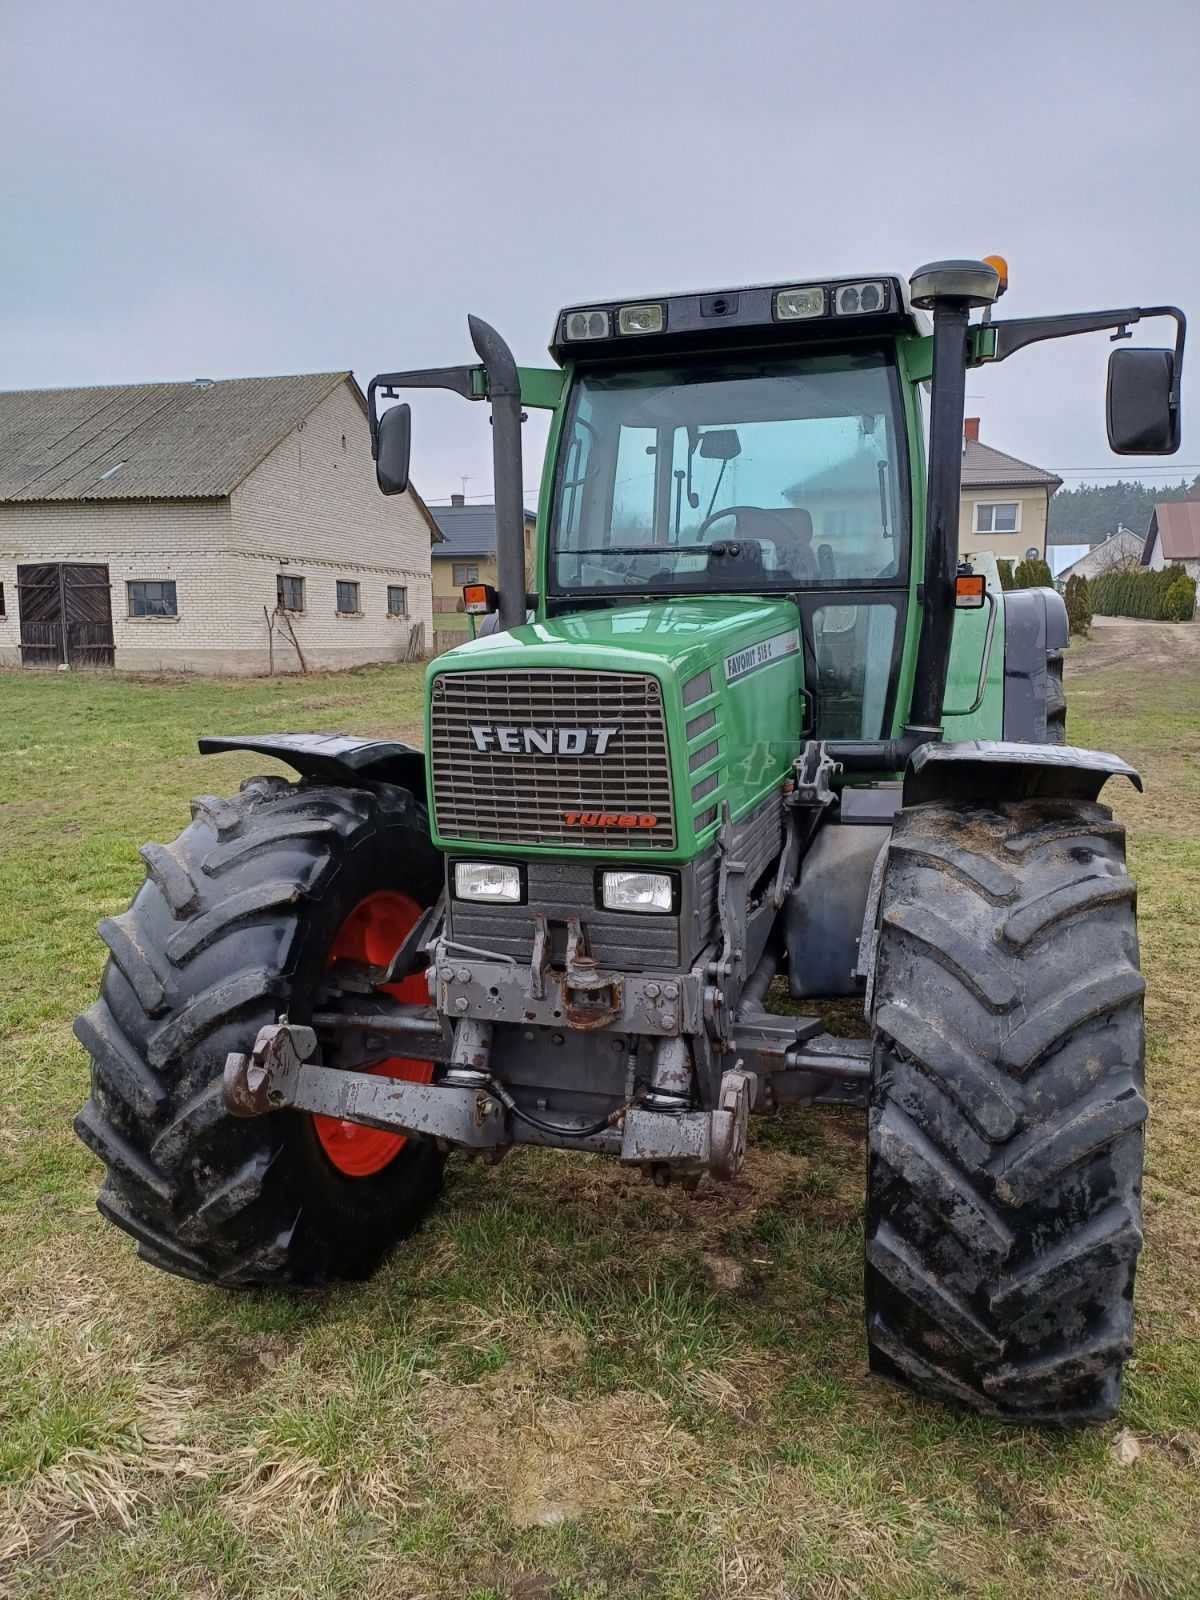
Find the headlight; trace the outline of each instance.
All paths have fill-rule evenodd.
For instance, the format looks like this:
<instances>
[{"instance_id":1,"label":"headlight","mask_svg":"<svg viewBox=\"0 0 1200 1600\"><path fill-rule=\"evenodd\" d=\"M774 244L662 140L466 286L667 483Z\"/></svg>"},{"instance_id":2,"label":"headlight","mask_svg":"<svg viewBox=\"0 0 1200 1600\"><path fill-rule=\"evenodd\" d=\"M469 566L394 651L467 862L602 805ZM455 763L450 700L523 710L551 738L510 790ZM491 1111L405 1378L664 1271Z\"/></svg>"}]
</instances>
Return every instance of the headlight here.
<instances>
[{"instance_id":1,"label":"headlight","mask_svg":"<svg viewBox=\"0 0 1200 1600\"><path fill-rule=\"evenodd\" d=\"M563 334L566 341L584 341L610 337L610 313L604 309L572 311L566 314L564 319Z\"/></svg>"},{"instance_id":2,"label":"headlight","mask_svg":"<svg viewBox=\"0 0 1200 1600\"><path fill-rule=\"evenodd\" d=\"M516 866L493 863L456 862L454 869L455 896L462 900L490 903L520 903L522 896L520 869Z\"/></svg>"},{"instance_id":3,"label":"headlight","mask_svg":"<svg viewBox=\"0 0 1200 1600\"><path fill-rule=\"evenodd\" d=\"M662 332L664 325L664 307L658 303L622 306L618 312L618 332L623 335L657 333Z\"/></svg>"},{"instance_id":4,"label":"headlight","mask_svg":"<svg viewBox=\"0 0 1200 1600\"><path fill-rule=\"evenodd\" d=\"M868 314L887 310L889 301L888 284L884 281L870 281L862 283L843 285L834 290L834 310L839 315Z\"/></svg>"},{"instance_id":5,"label":"headlight","mask_svg":"<svg viewBox=\"0 0 1200 1600\"><path fill-rule=\"evenodd\" d=\"M601 901L606 909L642 912L663 913L672 911L674 904L674 880L670 874L635 871L605 871L600 874Z\"/></svg>"},{"instance_id":6,"label":"headlight","mask_svg":"<svg viewBox=\"0 0 1200 1600\"><path fill-rule=\"evenodd\" d=\"M775 297L775 317L779 321L800 320L823 316L825 312L825 290L823 286L809 286L779 290Z\"/></svg>"}]
</instances>

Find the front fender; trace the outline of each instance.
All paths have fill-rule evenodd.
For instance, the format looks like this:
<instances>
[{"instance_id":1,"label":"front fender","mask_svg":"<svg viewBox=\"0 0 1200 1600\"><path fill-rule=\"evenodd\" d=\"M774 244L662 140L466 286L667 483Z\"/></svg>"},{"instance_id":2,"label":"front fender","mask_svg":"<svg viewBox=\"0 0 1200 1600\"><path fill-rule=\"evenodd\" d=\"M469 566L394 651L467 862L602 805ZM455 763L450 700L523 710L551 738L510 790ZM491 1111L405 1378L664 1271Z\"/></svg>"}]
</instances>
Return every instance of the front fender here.
<instances>
[{"instance_id":1,"label":"front fender","mask_svg":"<svg viewBox=\"0 0 1200 1600\"><path fill-rule=\"evenodd\" d=\"M925 744L917 748L910 761L903 783L903 803L906 807L933 800L948 799L1006 800L1047 797L1095 800L1107 779L1118 775L1129 779L1140 793L1144 787L1139 773L1115 754L1067 746L979 740L948 744Z\"/></svg>"},{"instance_id":2,"label":"front fender","mask_svg":"<svg viewBox=\"0 0 1200 1600\"><path fill-rule=\"evenodd\" d=\"M197 742L202 755L242 750L272 757L292 767L302 777L346 786L365 780L390 783L410 790L420 801L425 799L425 764L423 752L399 742L355 738L351 736L295 733L242 736L203 736Z\"/></svg>"}]
</instances>

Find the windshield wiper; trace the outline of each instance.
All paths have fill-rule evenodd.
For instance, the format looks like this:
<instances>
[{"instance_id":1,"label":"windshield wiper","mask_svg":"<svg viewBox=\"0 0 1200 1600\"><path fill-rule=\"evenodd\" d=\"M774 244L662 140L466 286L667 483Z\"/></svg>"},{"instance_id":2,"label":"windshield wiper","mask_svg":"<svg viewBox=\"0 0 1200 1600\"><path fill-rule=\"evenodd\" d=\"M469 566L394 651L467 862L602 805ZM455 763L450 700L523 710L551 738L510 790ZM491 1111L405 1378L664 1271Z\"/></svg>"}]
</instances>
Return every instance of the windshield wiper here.
<instances>
[{"instance_id":1,"label":"windshield wiper","mask_svg":"<svg viewBox=\"0 0 1200 1600\"><path fill-rule=\"evenodd\" d=\"M613 546L585 547L573 550L559 549L555 553L559 559L568 556L597 555L661 555L683 553L712 553L719 546L712 544L702 543L689 545L671 544L666 545L658 544L631 546Z\"/></svg>"}]
</instances>

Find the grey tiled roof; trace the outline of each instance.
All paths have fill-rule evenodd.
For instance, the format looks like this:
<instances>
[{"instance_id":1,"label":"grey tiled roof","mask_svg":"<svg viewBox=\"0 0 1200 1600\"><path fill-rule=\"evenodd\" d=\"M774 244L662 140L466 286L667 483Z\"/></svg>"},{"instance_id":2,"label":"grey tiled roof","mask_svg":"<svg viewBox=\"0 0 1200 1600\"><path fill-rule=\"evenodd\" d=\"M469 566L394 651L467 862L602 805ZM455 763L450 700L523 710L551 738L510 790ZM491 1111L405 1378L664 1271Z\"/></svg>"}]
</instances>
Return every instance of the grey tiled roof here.
<instances>
[{"instance_id":1,"label":"grey tiled roof","mask_svg":"<svg viewBox=\"0 0 1200 1600\"><path fill-rule=\"evenodd\" d=\"M976 441L967 441L964 448L961 480L964 487L1019 486L1052 486L1055 490L1063 481L1053 473L1037 467Z\"/></svg>"},{"instance_id":2,"label":"grey tiled roof","mask_svg":"<svg viewBox=\"0 0 1200 1600\"><path fill-rule=\"evenodd\" d=\"M496 550L495 509L494 503L470 506L430 506L429 510L441 531L443 543L434 547L434 558L482 557L494 555ZM526 521L530 524L535 520L531 512L525 511Z\"/></svg>"},{"instance_id":3,"label":"grey tiled roof","mask_svg":"<svg viewBox=\"0 0 1200 1600\"><path fill-rule=\"evenodd\" d=\"M288 376L65 389L0 392L0 502L221 497L233 491L264 458L339 383L352 380L349 371Z\"/></svg>"}]
</instances>

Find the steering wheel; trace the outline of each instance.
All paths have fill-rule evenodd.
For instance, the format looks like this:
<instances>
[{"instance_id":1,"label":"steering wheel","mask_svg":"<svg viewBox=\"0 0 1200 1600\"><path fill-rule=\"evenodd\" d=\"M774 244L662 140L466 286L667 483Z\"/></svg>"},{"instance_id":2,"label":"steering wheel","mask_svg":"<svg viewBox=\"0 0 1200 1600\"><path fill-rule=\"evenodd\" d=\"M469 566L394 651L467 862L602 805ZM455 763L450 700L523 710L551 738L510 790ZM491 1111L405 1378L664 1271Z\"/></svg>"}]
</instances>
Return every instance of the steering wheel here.
<instances>
[{"instance_id":1,"label":"steering wheel","mask_svg":"<svg viewBox=\"0 0 1200 1600\"><path fill-rule=\"evenodd\" d=\"M782 513L769 508L741 504L730 506L713 512L706 517L696 533L696 542L701 542L712 525L727 517L739 517L741 513L752 513L770 518L779 524L790 540L794 538L795 531Z\"/></svg>"},{"instance_id":2,"label":"steering wheel","mask_svg":"<svg viewBox=\"0 0 1200 1600\"><path fill-rule=\"evenodd\" d=\"M787 559L788 548L796 546L797 532L784 514L772 508L740 504L723 508L707 516L697 531L696 542L702 542L709 529L720 520L731 516L738 518L741 513L751 513L756 516L768 518L778 525L784 538L768 535L760 536L775 547L777 560L782 571L789 572L796 580L817 576L817 563L810 548L796 548L794 558Z\"/></svg>"}]
</instances>

